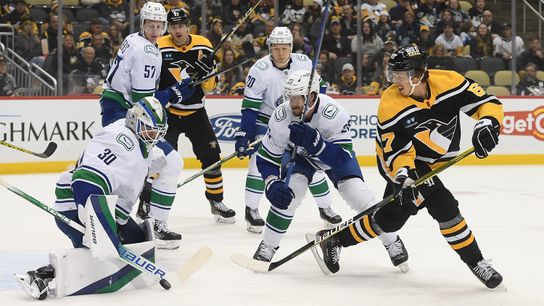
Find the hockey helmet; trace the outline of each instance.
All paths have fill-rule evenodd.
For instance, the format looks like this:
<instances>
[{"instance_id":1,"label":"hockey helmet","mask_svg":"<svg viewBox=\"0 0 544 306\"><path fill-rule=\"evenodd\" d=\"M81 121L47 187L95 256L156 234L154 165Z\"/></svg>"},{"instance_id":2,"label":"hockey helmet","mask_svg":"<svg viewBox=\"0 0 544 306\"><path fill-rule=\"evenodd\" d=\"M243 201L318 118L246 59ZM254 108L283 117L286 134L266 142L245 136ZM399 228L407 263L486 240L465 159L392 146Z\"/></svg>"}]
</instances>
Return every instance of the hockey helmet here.
<instances>
[{"instance_id":1,"label":"hockey helmet","mask_svg":"<svg viewBox=\"0 0 544 306\"><path fill-rule=\"evenodd\" d=\"M146 19L147 20L161 21L164 23L161 35L166 32L167 24L167 14L165 9L162 4L154 2L146 2L140 11L140 28L143 32L143 27Z\"/></svg>"},{"instance_id":2,"label":"hockey helmet","mask_svg":"<svg viewBox=\"0 0 544 306\"><path fill-rule=\"evenodd\" d=\"M173 8L168 12L167 17L168 25L181 24L189 25L189 17L187 13L182 9L178 8Z\"/></svg>"},{"instance_id":3,"label":"hockey helmet","mask_svg":"<svg viewBox=\"0 0 544 306\"><path fill-rule=\"evenodd\" d=\"M268 47L270 50L271 45L276 44L289 44L292 50L293 42L293 37L291 31L286 27L275 27L272 31L267 40Z\"/></svg>"},{"instance_id":4,"label":"hockey helmet","mask_svg":"<svg viewBox=\"0 0 544 306\"><path fill-rule=\"evenodd\" d=\"M310 91L318 94L320 90L320 79L319 75L315 72L312 79L311 86L310 83L311 71L307 70L298 70L290 74L284 84L284 101L288 101L290 96L297 96L301 95L305 97L308 95L308 88L310 85Z\"/></svg>"},{"instance_id":5,"label":"hockey helmet","mask_svg":"<svg viewBox=\"0 0 544 306\"><path fill-rule=\"evenodd\" d=\"M425 73L427 66L427 61L425 53L416 45L410 45L401 47L393 52L390 57L388 65L388 79L391 83L393 81L389 80L390 72L397 71L408 71L409 77L413 76L415 72Z\"/></svg>"},{"instance_id":6,"label":"hockey helmet","mask_svg":"<svg viewBox=\"0 0 544 306\"><path fill-rule=\"evenodd\" d=\"M164 138L168 127L166 110L162 106L157 98L149 96L141 99L128 110L125 119L125 125L136 134L137 138L149 149L155 145L159 141Z\"/></svg>"}]
</instances>

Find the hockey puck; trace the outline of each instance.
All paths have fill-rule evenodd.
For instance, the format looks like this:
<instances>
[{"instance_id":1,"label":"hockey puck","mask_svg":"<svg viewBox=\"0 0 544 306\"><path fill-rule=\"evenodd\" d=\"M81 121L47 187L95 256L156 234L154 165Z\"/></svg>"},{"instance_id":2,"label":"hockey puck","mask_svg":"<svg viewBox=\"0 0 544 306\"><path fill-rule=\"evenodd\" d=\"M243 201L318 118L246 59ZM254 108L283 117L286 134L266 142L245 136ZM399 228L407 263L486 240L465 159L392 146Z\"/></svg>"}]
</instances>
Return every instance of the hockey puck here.
<instances>
[{"instance_id":1,"label":"hockey puck","mask_svg":"<svg viewBox=\"0 0 544 306\"><path fill-rule=\"evenodd\" d=\"M165 290L169 290L171 287L171 286L170 282L165 279L161 279L159 282L159 283Z\"/></svg>"}]
</instances>

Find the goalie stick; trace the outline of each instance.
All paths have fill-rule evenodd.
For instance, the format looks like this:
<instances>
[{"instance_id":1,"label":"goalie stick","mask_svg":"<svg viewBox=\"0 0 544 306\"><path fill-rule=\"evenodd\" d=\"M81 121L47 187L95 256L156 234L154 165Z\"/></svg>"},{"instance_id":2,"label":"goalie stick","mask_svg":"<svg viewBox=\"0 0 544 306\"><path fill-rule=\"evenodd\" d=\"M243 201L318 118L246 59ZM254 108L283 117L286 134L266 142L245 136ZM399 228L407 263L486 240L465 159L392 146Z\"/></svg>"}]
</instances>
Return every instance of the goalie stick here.
<instances>
[{"instance_id":1,"label":"goalie stick","mask_svg":"<svg viewBox=\"0 0 544 306\"><path fill-rule=\"evenodd\" d=\"M316 236L315 239L306 244L285 257L275 262L267 262L255 260L241 254L233 254L231 258L232 261L241 266L256 272L267 272L275 269L308 250L344 230L361 219L365 216L373 213L382 207L388 204L394 200L394 195L390 195L373 206L361 212L350 219L331 229L320 236ZM471 147L454 158L446 162L435 169L429 172L418 179L414 183L415 186L421 185L426 181L463 159L470 155L474 152L474 148Z\"/></svg>"},{"instance_id":2,"label":"goalie stick","mask_svg":"<svg viewBox=\"0 0 544 306\"><path fill-rule=\"evenodd\" d=\"M169 290L171 286L170 282L166 279L167 273L166 271L155 264L152 264L156 267L157 271L153 272L146 269L144 265L140 266L141 263L148 262L148 260L120 244L118 245L119 259L120 259L141 272L149 274L160 279L159 283L164 289ZM63 214L31 196L23 191L0 179L0 184L12 192L45 211L53 216L81 233L85 233L85 228L81 225L73 220L70 219ZM203 247L198 251L178 270L177 275L182 283L185 281L209 259L212 254L211 249L207 247ZM155 273L158 271L163 273Z\"/></svg>"},{"instance_id":3,"label":"goalie stick","mask_svg":"<svg viewBox=\"0 0 544 306\"><path fill-rule=\"evenodd\" d=\"M0 144L1 144L10 148L13 149L29 154L43 158L47 158L51 156L56 150L58 145L54 142L49 142L49 143L44 152L40 153L34 152L15 145L8 143L4 141L0 140Z\"/></svg>"}]
</instances>

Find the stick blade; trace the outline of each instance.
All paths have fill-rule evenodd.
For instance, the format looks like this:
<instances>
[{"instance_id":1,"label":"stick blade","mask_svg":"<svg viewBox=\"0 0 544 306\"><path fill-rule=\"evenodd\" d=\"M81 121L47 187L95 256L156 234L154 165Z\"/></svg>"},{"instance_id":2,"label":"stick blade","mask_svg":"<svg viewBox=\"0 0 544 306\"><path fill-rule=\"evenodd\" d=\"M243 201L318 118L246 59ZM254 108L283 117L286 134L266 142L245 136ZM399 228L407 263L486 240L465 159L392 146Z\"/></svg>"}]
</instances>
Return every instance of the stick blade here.
<instances>
[{"instance_id":1,"label":"stick blade","mask_svg":"<svg viewBox=\"0 0 544 306\"><path fill-rule=\"evenodd\" d=\"M51 156L56 150L57 148L57 144L54 142L50 142L44 152L42 153L35 154L35 155L43 158L47 158Z\"/></svg>"},{"instance_id":2,"label":"stick blade","mask_svg":"<svg viewBox=\"0 0 544 306\"><path fill-rule=\"evenodd\" d=\"M230 257L232 261L240 266L250 270L255 271L253 272L265 273L269 271L270 263L268 262L259 261L240 254L234 254Z\"/></svg>"},{"instance_id":3,"label":"stick blade","mask_svg":"<svg viewBox=\"0 0 544 306\"><path fill-rule=\"evenodd\" d=\"M199 249L177 272L177 276L181 284L185 283L188 279L210 259L213 254L212 249L206 246Z\"/></svg>"}]
</instances>

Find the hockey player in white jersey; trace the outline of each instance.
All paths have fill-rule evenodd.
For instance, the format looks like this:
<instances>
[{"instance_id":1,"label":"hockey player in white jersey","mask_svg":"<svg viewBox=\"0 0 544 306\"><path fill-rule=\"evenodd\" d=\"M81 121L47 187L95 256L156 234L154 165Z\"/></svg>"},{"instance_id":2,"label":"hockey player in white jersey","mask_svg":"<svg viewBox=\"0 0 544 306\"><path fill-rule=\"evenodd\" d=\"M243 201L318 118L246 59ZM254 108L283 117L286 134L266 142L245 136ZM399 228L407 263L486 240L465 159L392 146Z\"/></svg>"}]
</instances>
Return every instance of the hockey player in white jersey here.
<instances>
[{"instance_id":1,"label":"hockey player in white jersey","mask_svg":"<svg viewBox=\"0 0 544 306\"><path fill-rule=\"evenodd\" d=\"M276 27L269 36L267 41L270 53L256 62L250 69L247 77L242 106L242 112L241 126L235 135L236 139L235 148L240 159L250 155L248 174L246 180L245 202L246 206L245 217L248 224L247 231L261 233L264 222L259 214L258 207L264 188L264 184L257 169L256 160L253 149L248 149L248 145L256 139L260 138L266 131L270 117L275 108L282 103L283 83L291 72L301 69L311 69L312 64L310 59L305 54L292 54L293 37L288 27ZM318 205L320 216L327 224L336 224L342 221L341 217L334 212L330 206L332 200L327 182L323 174L316 174L309 187Z\"/></svg>"},{"instance_id":2,"label":"hockey player in white jersey","mask_svg":"<svg viewBox=\"0 0 544 306\"><path fill-rule=\"evenodd\" d=\"M164 107L168 107L170 103L179 103L183 100L189 98L193 92L188 75L179 83L162 91L156 91L161 71L162 58L156 43L159 37L166 32L167 24L167 14L161 3L147 2L142 9L140 15L141 31L127 36L123 42L105 80L103 93L100 102L102 113L102 125L105 126L123 118L133 103L143 97L154 95ZM173 147L163 140L156 145L163 150L167 164L158 177L152 182L151 201L149 216L155 219L155 229L159 248L173 249L178 248L182 235L169 230L166 222L176 194L177 184L183 165L182 158Z\"/></svg>"},{"instance_id":3,"label":"hockey player in white jersey","mask_svg":"<svg viewBox=\"0 0 544 306\"><path fill-rule=\"evenodd\" d=\"M86 206L91 195L117 196L115 207L115 217L118 239L123 244L143 243L153 237L131 218L130 214L149 171L157 173L164 164L160 157L155 156L161 150L153 150L155 145L164 138L167 128L167 117L166 112L158 100L152 97L146 97L137 102L126 114L126 120L113 123L98 132L87 145L74 168L61 174L56 186L54 208L69 219L85 226ZM47 297L48 285L55 277L59 277L58 273L52 265L48 265L24 274L16 275L16 279L26 292L35 298L42 299ZM59 286L70 287L67 283L78 284L83 278L88 282L99 284L99 272L81 275L79 271L70 271L69 267L58 266L62 259L50 263L56 264L56 268L63 270L62 277L69 279L56 280L56 293L60 290ZM84 248L83 234L60 220L55 219L58 228L69 237L74 248ZM83 264L96 265L97 261L90 254L89 249L70 252L72 259ZM110 281L105 287L94 287L93 292L107 292L119 290L123 285L114 290L119 284L114 284ZM128 279L128 283L140 273L136 273ZM103 270L103 266L98 263L96 270ZM107 274L120 272L114 270L104 272ZM89 290L79 291L75 291L90 293Z\"/></svg>"},{"instance_id":4,"label":"hockey player in white jersey","mask_svg":"<svg viewBox=\"0 0 544 306\"><path fill-rule=\"evenodd\" d=\"M302 202L309 184L316 173L326 173L350 208L360 212L374 205L376 201L370 189L365 183L353 149L350 133L350 114L332 98L324 94L319 94L319 78L316 72L311 83L308 106L303 123L301 119L310 82L311 72L307 70L299 70L292 73L284 84L284 102L275 109L271 116L266 134L257 153L257 167L265 182L265 193L272 205L270 209L262 241L253 256L255 260L270 262L290 224L296 210ZM396 233L377 233L388 251L394 266L402 264L406 267L407 253L399 253L397 246L402 243ZM285 169L281 167L290 159L293 146L298 146L289 186L285 182ZM339 254L324 254L324 256L335 256ZM326 272L328 268L324 267L322 271Z\"/></svg>"}]
</instances>

